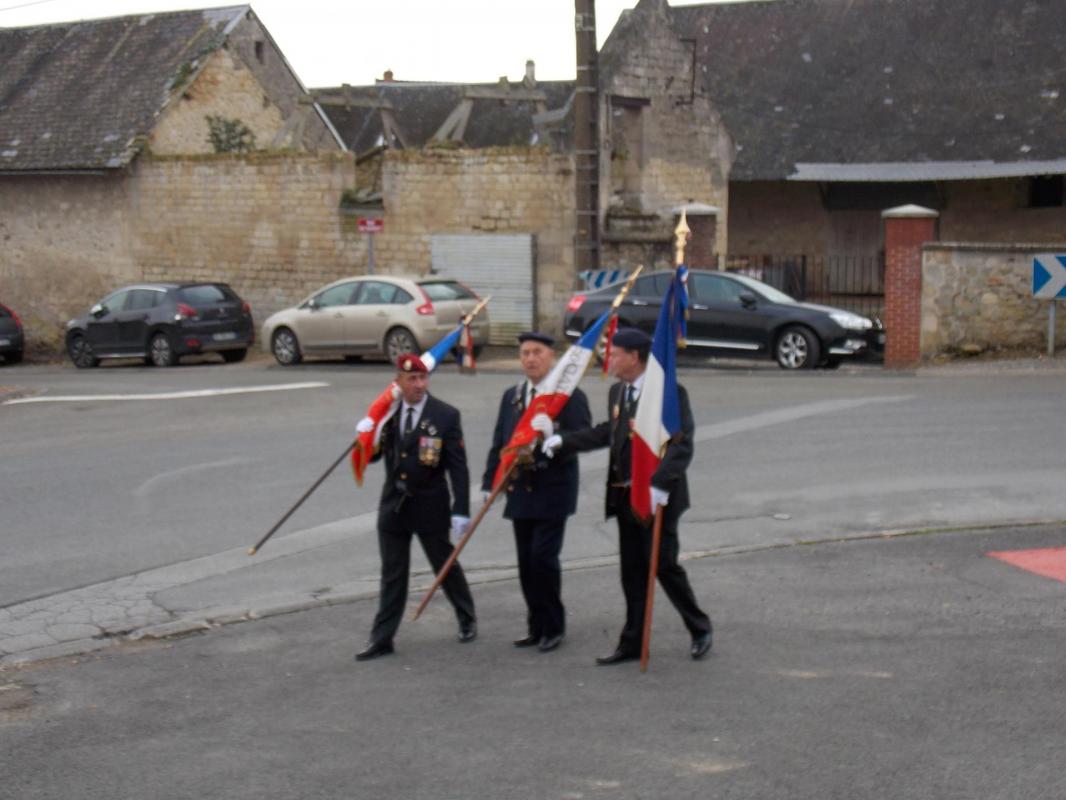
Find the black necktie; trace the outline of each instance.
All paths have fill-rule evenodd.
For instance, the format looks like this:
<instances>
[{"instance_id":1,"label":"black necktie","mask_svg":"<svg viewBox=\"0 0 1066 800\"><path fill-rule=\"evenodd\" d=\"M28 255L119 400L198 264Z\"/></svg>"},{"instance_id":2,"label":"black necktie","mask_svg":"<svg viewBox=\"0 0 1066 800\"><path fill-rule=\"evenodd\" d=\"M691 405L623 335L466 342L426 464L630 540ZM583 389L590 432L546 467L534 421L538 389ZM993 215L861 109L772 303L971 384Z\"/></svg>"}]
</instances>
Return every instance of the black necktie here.
<instances>
[{"instance_id":1,"label":"black necktie","mask_svg":"<svg viewBox=\"0 0 1066 800\"><path fill-rule=\"evenodd\" d=\"M536 391L535 387L530 386L529 399L527 404L527 408L532 405L534 399L536 395Z\"/></svg>"},{"instance_id":2,"label":"black necktie","mask_svg":"<svg viewBox=\"0 0 1066 800\"><path fill-rule=\"evenodd\" d=\"M413 415L415 410L414 407L409 406L407 410L407 414L403 432L405 436L412 432L414 425Z\"/></svg>"},{"instance_id":3,"label":"black necktie","mask_svg":"<svg viewBox=\"0 0 1066 800\"><path fill-rule=\"evenodd\" d=\"M629 416L632 416L634 410L635 400L635 387L630 383L627 388L626 401L627 412Z\"/></svg>"}]
</instances>

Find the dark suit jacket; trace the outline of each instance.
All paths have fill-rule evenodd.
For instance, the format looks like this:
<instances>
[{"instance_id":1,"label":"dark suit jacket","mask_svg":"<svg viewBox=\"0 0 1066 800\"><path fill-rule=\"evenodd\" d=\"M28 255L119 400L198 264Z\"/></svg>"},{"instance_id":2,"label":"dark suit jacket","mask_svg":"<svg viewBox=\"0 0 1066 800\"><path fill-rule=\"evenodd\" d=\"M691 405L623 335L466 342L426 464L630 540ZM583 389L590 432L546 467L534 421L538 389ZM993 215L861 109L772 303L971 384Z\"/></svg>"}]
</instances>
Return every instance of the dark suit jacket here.
<instances>
[{"instance_id":1,"label":"dark suit jacket","mask_svg":"<svg viewBox=\"0 0 1066 800\"><path fill-rule=\"evenodd\" d=\"M386 473L379 507L378 526L382 529L414 531L446 531L450 526L450 515L469 516L469 476L459 410L429 395L420 419L412 433L405 437L401 435L400 410L383 427L379 451L373 457L374 462L384 456ZM445 474L451 482L451 499Z\"/></svg>"},{"instance_id":2,"label":"dark suit jacket","mask_svg":"<svg viewBox=\"0 0 1066 800\"><path fill-rule=\"evenodd\" d=\"M577 453L549 459L535 446L533 464L519 467L517 476L507 492L504 516L509 519L562 519L576 512L579 478ZM525 409L522 393L524 382L505 391L501 400L494 433L482 482L482 491L489 491L500 460L500 452L510 440L514 430ZM591 427L591 415L586 395L580 389L576 389L556 418L557 432L577 431Z\"/></svg>"},{"instance_id":3,"label":"dark suit jacket","mask_svg":"<svg viewBox=\"0 0 1066 800\"><path fill-rule=\"evenodd\" d=\"M631 456L630 439L627 421L621 413L620 401L623 383L619 382L610 387L608 395L608 419L596 426L583 431L563 435L563 444L558 454L563 455L610 447L610 452L605 503L606 517L617 515L620 502L629 502L622 490L612 484L628 482L630 476ZM679 402L681 414L681 431L668 445L665 454L652 478L652 485L670 493L670 499L664 511L666 522L675 522L690 504L686 472L693 455L694 423L687 392L683 386L678 385Z\"/></svg>"}]
</instances>

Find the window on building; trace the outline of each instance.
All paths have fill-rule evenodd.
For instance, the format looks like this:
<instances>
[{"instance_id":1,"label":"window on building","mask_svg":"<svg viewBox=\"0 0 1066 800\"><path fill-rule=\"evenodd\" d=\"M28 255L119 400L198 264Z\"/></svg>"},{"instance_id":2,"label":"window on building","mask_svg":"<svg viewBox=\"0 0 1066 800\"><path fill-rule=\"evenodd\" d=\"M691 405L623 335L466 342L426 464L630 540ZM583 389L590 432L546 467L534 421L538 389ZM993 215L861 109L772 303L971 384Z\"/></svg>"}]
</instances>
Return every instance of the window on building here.
<instances>
[{"instance_id":1,"label":"window on building","mask_svg":"<svg viewBox=\"0 0 1066 800\"><path fill-rule=\"evenodd\" d=\"M256 59L260 64L264 63L264 42L260 40L254 41L254 51Z\"/></svg>"},{"instance_id":2,"label":"window on building","mask_svg":"<svg viewBox=\"0 0 1066 800\"><path fill-rule=\"evenodd\" d=\"M1059 207L1064 205L1064 175L1051 175L1049 176L1037 176L1029 178L1028 193L1028 206L1032 208L1053 207Z\"/></svg>"}]
</instances>

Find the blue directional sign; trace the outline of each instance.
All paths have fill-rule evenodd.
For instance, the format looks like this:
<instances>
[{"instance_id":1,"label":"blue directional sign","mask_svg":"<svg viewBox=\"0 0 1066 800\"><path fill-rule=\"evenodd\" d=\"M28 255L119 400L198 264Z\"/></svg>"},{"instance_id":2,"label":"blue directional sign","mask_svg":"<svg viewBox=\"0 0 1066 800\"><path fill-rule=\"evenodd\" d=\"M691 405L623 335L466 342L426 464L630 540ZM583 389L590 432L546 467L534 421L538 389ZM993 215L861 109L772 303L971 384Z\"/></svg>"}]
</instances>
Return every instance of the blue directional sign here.
<instances>
[{"instance_id":1,"label":"blue directional sign","mask_svg":"<svg viewBox=\"0 0 1066 800\"><path fill-rule=\"evenodd\" d=\"M1066 255L1060 254L1039 254L1034 257L1033 266L1033 296L1037 298L1050 299L1066 299Z\"/></svg>"}]
</instances>

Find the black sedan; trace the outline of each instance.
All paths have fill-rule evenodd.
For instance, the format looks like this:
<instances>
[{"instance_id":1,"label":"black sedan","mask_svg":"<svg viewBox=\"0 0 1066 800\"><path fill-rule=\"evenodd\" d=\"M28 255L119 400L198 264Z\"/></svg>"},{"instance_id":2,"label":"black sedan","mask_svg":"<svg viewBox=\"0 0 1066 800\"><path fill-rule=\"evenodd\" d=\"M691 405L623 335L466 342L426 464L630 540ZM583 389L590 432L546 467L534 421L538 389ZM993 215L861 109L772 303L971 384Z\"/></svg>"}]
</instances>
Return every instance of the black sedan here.
<instances>
[{"instance_id":1,"label":"black sedan","mask_svg":"<svg viewBox=\"0 0 1066 800\"><path fill-rule=\"evenodd\" d=\"M7 363L17 363L22 361L24 349L24 336L21 321L14 311L0 303L0 357Z\"/></svg>"},{"instance_id":2,"label":"black sedan","mask_svg":"<svg viewBox=\"0 0 1066 800\"><path fill-rule=\"evenodd\" d=\"M226 362L242 361L255 340L250 306L224 283L150 283L128 286L111 293L94 305L87 315L67 322L66 347L72 362L79 368L95 367L104 358L143 358L146 364L164 367L175 365L182 355L218 352Z\"/></svg>"},{"instance_id":3,"label":"black sedan","mask_svg":"<svg viewBox=\"0 0 1066 800\"><path fill-rule=\"evenodd\" d=\"M693 351L721 357L774 358L783 369L837 367L843 359L861 357L883 348L884 332L879 322L842 309L800 302L763 282L741 274L692 270L688 279L689 303L687 346ZM661 270L638 278L619 311L619 325L637 327L650 334L654 332L661 302L673 273ZM572 296L563 319L567 338L576 339L610 304L621 287L616 285Z\"/></svg>"}]
</instances>

